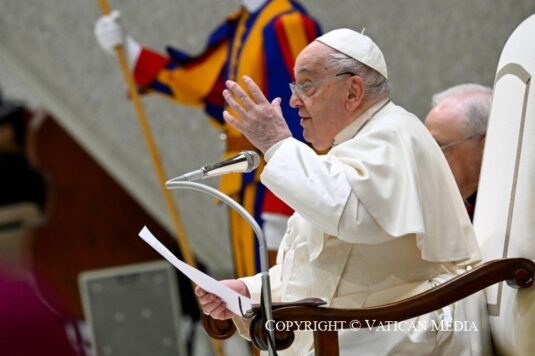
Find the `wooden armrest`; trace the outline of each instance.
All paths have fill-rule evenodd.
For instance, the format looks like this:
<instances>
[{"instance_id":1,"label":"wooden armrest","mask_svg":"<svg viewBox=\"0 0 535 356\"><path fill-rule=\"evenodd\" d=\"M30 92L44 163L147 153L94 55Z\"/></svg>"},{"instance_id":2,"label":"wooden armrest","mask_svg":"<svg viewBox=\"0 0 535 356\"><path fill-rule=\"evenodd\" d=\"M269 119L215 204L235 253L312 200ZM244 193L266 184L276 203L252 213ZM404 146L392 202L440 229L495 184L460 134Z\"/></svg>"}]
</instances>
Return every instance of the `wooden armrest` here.
<instances>
[{"instance_id":1,"label":"wooden armrest","mask_svg":"<svg viewBox=\"0 0 535 356\"><path fill-rule=\"evenodd\" d=\"M284 321L335 322L349 327L350 322L359 322L363 325L377 325L381 323L402 321L440 309L494 284L504 281L513 288L526 288L532 286L535 264L531 259L517 258L495 260L487 262L434 288L412 297L397 302L375 307L356 309L340 309L320 307L324 303L321 299L313 298L290 303L275 303L273 307L273 318L277 321ZM259 306L255 305L247 317L251 317L250 334L252 340L256 347L263 350L267 350L265 322L262 320ZM236 330L232 320L215 320L203 314L203 325L210 336L217 339L225 339L231 336ZM316 354L327 355L338 355L338 350L337 332L328 331L314 333ZM305 328L305 323L295 323L286 331L276 331L275 336L277 349L283 349L289 347L294 339L294 331ZM329 336L326 341L321 339L321 334Z\"/></svg>"},{"instance_id":2,"label":"wooden armrest","mask_svg":"<svg viewBox=\"0 0 535 356\"><path fill-rule=\"evenodd\" d=\"M209 336L214 339L220 340L224 340L229 338L236 332L236 327L233 322L232 319L222 320L213 319L212 317L201 312L201 320L203 327Z\"/></svg>"},{"instance_id":3,"label":"wooden armrest","mask_svg":"<svg viewBox=\"0 0 535 356\"><path fill-rule=\"evenodd\" d=\"M358 322L362 325L377 326L381 323L402 321L440 309L494 284L504 281L510 286L516 288L526 288L532 285L535 265L532 260L521 258L510 258L491 261L483 264L436 287L415 296L396 302L374 307L358 309L340 309L309 306L296 306L289 302L286 306L279 305L273 312L273 318L277 321L332 322L349 327L350 322ZM260 312L256 312L249 327L252 340L256 347L265 350L267 345L265 339L266 332L265 323L261 318ZM287 332L275 332L277 349L284 349L290 345L294 338L293 331L306 328L306 323L293 323ZM337 332L323 332L336 339L333 344L330 340L327 344L327 349L318 353L318 349L321 345L316 344L316 354L324 355L337 354ZM315 334L315 343L319 341Z\"/></svg>"},{"instance_id":4,"label":"wooden armrest","mask_svg":"<svg viewBox=\"0 0 535 356\"><path fill-rule=\"evenodd\" d=\"M202 314L201 318L203 326L209 336L215 339L222 340L226 339L232 336L236 330L236 327L231 319L225 320L216 320L207 315ZM272 303L272 310L289 306L308 306L312 307L324 305L326 302L319 298L307 298L291 303ZM245 318L253 318L257 313L260 314L260 304L253 304L253 308L245 314Z\"/></svg>"}]
</instances>

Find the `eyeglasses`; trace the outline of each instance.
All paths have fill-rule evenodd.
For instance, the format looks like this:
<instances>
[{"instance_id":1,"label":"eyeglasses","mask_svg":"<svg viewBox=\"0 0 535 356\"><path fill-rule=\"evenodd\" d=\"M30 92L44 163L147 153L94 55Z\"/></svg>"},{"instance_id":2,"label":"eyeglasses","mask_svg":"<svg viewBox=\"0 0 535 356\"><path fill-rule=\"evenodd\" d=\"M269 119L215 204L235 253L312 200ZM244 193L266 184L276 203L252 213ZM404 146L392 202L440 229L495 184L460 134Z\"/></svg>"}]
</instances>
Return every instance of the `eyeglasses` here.
<instances>
[{"instance_id":1,"label":"eyeglasses","mask_svg":"<svg viewBox=\"0 0 535 356\"><path fill-rule=\"evenodd\" d=\"M349 72L337 73L339 74L329 75L315 80L306 82L301 84L296 84L295 82L289 83L292 94L302 97L302 96L307 97L311 95L310 91L309 89L315 85L327 79L337 77L344 75L350 75L352 76L356 74Z\"/></svg>"},{"instance_id":2,"label":"eyeglasses","mask_svg":"<svg viewBox=\"0 0 535 356\"><path fill-rule=\"evenodd\" d=\"M481 137L483 135L477 134L473 135L472 135L460 140L455 141L450 143L444 144L440 144L437 140L437 143L442 151L445 151L464 142L471 140L475 138Z\"/></svg>"}]
</instances>

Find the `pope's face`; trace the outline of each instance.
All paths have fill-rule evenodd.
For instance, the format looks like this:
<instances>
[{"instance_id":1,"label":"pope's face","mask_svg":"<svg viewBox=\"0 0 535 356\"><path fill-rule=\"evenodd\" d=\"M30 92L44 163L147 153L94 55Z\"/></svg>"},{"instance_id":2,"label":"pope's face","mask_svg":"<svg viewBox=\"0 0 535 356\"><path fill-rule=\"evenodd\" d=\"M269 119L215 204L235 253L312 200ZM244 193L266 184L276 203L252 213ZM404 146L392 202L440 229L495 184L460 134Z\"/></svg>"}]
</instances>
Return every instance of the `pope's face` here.
<instances>
[{"instance_id":1,"label":"pope's face","mask_svg":"<svg viewBox=\"0 0 535 356\"><path fill-rule=\"evenodd\" d=\"M320 42L314 41L305 48L297 57L294 69L296 87L290 99L290 105L298 110L301 119L300 123L304 130L304 137L316 150L325 150L331 147L337 133L341 131L346 124L343 120L345 116L344 109L345 102L344 89L347 82L348 76L337 76L335 71L325 65L327 59L332 50Z\"/></svg>"}]
</instances>

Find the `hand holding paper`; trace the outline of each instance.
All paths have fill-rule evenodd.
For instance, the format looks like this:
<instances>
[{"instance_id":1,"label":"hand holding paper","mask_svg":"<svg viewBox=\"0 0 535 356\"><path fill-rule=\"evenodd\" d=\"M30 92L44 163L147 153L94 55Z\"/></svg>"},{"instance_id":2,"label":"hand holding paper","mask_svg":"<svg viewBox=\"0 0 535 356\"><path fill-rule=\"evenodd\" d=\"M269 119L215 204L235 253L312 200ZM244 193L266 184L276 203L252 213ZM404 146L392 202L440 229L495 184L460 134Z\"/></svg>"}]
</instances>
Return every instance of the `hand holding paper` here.
<instances>
[{"instance_id":1,"label":"hand holding paper","mask_svg":"<svg viewBox=\"0 0 535 356\"><path fill-rule=\"evenodd\" d=\"M221 320L225 320L236 316L227 307L225 303L216 295L210 293L197 286L195 289L195 294L204 314L209 315L214 319ZM249 293L246 286L242 281L235 279L220 280L220 282L239 294L249 297Z\"/></svg>"},{"instance_id":2,"label":"hand holding paper","mask_svg":"<svg viewBox=\"0 0 535 356\"><path fill-rule=\"evenodd\" d=\"M159 253L168 261L197 285L204 290L217 296L226 303L226 307L235 314L241 315L251 309L252 301L251 299L239 294L230 288L211 277L187 264L177 258L150 232L146 226L139 232L139 236Z\"/></svg>"}]
</instances>

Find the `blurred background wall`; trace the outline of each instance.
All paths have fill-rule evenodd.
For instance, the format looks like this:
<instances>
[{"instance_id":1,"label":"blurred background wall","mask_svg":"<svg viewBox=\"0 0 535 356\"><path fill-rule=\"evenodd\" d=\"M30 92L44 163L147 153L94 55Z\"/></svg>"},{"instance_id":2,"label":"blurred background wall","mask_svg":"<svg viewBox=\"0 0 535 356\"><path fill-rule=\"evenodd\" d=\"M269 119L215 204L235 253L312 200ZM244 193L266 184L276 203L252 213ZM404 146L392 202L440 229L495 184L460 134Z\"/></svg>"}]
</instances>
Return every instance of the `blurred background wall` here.
<instances>
[{"instance_id":1,"label":"blurred background wall","mask_svg":"<svg viewBox=\"0 0 535 356\"><path fill-rule=\"evenodd\" d=\"M131 105L126 97L124 82L115 59L101 51L93 37L93 23L101 14L96 0L0 0L0 84L6 96L27 100L33 106L42 106L54 116L58 122L84 149L158 221L172 231L171 225L155 175ZM519 23L535 11L535 0L396 0L341 0L337 1L305 0L303 4L322 25L324 31L340 27L362 29L380 45L387 60L393 100L423 118L428 110L431 94L464 81L492 86L499 56L505 41ZM165 45L170 44L195 54L203 48L207 37L218 23L238 7L238 0L151 0L114 0L110 5L121 11L124 24L131 35L143 45L162 51ZM153 96L143 99L169 177L174 176L219 159L223 146L218 133L199 110L176 105L160 97ZM181 192L175 194L193 251L212 269L224 274L231 270L225 208L198 193ZM80 172L68 170L63 173L75 180ZM140 228L147 222L131 221ZM215 186L217 181L207 182Z\"/></svg>"}]
</instances>

